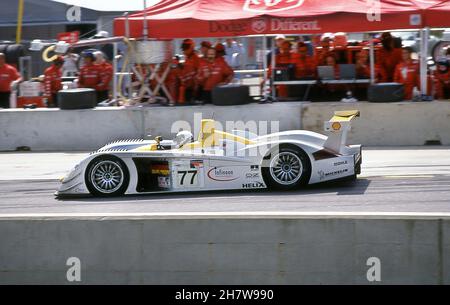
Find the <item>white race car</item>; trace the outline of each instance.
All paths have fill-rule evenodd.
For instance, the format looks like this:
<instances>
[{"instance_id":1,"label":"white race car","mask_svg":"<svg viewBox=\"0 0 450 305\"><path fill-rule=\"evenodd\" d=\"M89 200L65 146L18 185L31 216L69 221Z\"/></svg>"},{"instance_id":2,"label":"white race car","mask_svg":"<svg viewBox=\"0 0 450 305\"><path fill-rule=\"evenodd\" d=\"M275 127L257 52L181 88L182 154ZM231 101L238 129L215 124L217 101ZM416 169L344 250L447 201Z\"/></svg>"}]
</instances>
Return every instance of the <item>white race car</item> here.
<instances>
[{"instance_id":1,"label":"white race car","mask_svg":"<svg viewBox=\"0 0 450 305\"><path fill-rule=\"evenodd\" d=\"M111 143L92 153L73 168L62 180L56 196L91 194L95 196L116 196L126 194L197 191L210 190L259 189L266 188L284 190L294 189L305 185L345 178L355 179L361 168L361 145L346 145L346 139L352 119L360 115L358 110L337 111L330 121L325 122L324 128L331 133L328 137L311 131L295 130L260 136L244 131L235 130L229 133L216 130L214 120L202 120L198 140L194 141L192 134L187 131L182 131L172 140L162 140L160 136L152 140L128 140Z\"/></svg>"}]
</instances>

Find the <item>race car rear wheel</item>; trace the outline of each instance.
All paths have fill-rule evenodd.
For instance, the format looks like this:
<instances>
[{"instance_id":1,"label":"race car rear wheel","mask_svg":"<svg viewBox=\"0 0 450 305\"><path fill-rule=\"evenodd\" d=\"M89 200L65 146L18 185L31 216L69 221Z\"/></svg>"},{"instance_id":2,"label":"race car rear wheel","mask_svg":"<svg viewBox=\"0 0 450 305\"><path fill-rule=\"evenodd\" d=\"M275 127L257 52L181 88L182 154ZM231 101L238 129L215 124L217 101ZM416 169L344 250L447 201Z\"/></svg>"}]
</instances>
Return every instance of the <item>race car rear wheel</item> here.
<instances>
[{"instance_id":1,"label":"race car rear wheel","mask_svg":"<svg viewBox=\"0 0 450 305\"><path fill-rule=\"evenodd\" d=\"M112 156L101 156L94 159L88 166L85 177L86 179L86 184L91 194L106 197L122 195L127 189L129 182L129 173L127 168L123 161L116 157Z\"/></svg>"},{"instance_id":2,"label":"race car rear wheel","mask_svg":"<svg viewBox=\"0 0 450 305\"><path fill-rule=\"evenodd\" d=\"M273 189L286 190L294 189L302 185L306 185L310 176L311 167L307 155L302 150L290 145L281 146L266 156L266 166L263 165L262 170L264 179L268 187Z\"/></svg>"}]
</instances>

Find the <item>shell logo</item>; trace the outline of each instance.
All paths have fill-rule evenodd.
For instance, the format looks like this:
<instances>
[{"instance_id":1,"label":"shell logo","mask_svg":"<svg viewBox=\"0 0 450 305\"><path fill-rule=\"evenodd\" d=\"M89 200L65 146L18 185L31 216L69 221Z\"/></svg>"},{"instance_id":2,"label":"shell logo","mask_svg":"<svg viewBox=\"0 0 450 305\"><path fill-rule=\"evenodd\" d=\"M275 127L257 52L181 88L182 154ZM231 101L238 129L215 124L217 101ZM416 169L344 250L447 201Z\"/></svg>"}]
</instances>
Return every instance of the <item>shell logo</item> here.
<instances>
[{"instance_id":1,"label":"shell logo","mask_svg":"<svg viewBox=\"0 0 450 305\"><path fill-rule=\"evenodd\" d=\"M335 122L331 124L333 125L331 126L333 130L337 131L341 129L341 124L339 122Z\"/></svg>"},{"instance_id":2,"label":"shell logo","mask_svg":"<svg viewBox=\"0 0 450 305\"><path fill-rule=\"evenodd\" d=\"M288 10L299 7L303 4L305 0L246 0L246 1L242 10L259 13L278 12Z\"/></svg>"}]
</instances>

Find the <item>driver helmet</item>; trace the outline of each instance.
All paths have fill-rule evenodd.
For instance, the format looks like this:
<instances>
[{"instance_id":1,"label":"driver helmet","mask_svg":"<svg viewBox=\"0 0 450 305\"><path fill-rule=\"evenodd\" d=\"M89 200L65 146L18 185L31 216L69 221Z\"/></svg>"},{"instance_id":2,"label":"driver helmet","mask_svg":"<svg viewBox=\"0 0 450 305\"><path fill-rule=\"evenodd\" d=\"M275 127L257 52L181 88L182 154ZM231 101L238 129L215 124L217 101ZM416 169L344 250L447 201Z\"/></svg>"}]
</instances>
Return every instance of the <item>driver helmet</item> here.
<instances>
[{"instance_id":1,"label":"driver helmet","mask_svg":"<svg viewBox=\"0 0 450 305\"><path fill-rule=\"evenodd\" d=\"M193 142L193 137L192 133L186 130L181 130L183 131L178 132L174 140L174 141L179 148L188 143Z\"/></svg>"}]
</instances>

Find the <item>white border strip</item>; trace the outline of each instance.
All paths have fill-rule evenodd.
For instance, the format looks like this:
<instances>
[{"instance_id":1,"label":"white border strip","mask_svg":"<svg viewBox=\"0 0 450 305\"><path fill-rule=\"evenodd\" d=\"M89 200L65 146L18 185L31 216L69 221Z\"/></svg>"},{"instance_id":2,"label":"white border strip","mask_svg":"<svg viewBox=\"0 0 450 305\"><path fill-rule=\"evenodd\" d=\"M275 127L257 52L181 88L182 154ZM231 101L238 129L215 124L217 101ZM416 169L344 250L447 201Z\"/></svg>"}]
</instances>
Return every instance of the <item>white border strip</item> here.
<instances>
[{"instance_id":1,"label":"white border strip","mask_svg":"<svg viewBox=\"0 0 450 305\"><path fill-rule=\"evenodd\" d=\"M163 219L325 219L420 219L450 219L450 213L434 213L406 212L184 212L180 213L41 213L19 214L0 214L0 220L75 220L130 220Z\"/></svg>"}]
</instances>

